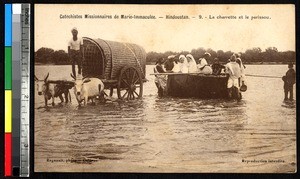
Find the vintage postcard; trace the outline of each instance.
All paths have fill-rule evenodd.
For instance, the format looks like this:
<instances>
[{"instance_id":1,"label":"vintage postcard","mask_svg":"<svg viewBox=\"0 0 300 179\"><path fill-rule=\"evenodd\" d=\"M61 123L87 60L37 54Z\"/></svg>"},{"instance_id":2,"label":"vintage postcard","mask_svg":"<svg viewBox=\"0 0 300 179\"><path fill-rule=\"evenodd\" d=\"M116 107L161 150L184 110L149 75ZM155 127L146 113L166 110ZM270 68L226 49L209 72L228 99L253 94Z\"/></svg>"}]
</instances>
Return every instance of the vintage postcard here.
<instances>
[{"instance_id":1,"label":"vintage postcard","mask_svg":"<svg viewBox=\"0 0 300 179\"><path fill-rule=\"evenodd\" d=\"M232 5L143 5L35 4L34 9L35 92L34 103L34 172L111 172L170 173L295 173L297 168L296 155L296 89L295 8L294 4L274 5L260 5L256 4Z\"/></svg>"}]
</instances>

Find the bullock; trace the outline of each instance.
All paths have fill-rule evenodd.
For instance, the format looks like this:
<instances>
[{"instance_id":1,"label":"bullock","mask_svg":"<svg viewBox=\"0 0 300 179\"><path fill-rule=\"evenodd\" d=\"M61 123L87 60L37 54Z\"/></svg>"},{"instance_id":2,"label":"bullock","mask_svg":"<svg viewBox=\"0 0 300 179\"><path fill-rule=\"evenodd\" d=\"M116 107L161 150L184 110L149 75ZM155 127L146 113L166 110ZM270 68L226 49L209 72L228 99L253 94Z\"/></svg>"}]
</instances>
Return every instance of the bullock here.
<instances>
[{"instance_id":1,"label":"bullock","mask_svg":"<svg viewBox=\"0 0 300 179\"><path fill-rule=\"evenodd\" d=\"M79 106L81 105L82 101L84 101L84 105L86 105L89 99L90 100L92 101L92 104L95 104L94 101L95 98L100 97L104 97L104 91L103 93L104 87L104 86L103 82L99 79L98 78L74 77L71 73L71 77L75 80L74 83L74 93L78 102Z\"/></svg>"},{"instance_id":2,"label":"bullock","mask_svg":"<svg viewBox=\"0 0 300 179\"><path fill-rule=\"evenodd\" d=\"M48 81L49 73L48 73L43 80L39 80L35 75L35 80L37 84L37 87L38 95L44 95L45 102L45 106L47 107L47 103L52 97L52 106L56 105L55 104L54 101L55 97L59 97L61 101L61 103L64 102L64 99L62 95L63 93L67 104L68 103L70 98L70 102L71 102L71 98L68 87L62 83L53 83ZM68 98L69 96L69 99Z\"/></svg>"}]
</instances>

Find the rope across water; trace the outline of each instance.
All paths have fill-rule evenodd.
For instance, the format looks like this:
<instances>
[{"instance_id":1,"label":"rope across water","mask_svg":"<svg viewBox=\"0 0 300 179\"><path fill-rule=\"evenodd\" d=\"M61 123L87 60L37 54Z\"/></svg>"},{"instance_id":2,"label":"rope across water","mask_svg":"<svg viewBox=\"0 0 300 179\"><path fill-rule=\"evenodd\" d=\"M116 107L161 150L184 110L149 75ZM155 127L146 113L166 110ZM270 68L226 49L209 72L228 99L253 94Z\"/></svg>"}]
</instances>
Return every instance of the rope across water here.
<instances>
[{"instance_id":1,"label":"rope across water","mask_svg":"<svg viewBox=\"0 0 300 179\"><path fill-rule=\"evenodd\" d=\"M246 74L246 76L257 77L271 78L283 78L278 76L274 76L260 75L250 74Z\"/></svg>"}]
</instances>

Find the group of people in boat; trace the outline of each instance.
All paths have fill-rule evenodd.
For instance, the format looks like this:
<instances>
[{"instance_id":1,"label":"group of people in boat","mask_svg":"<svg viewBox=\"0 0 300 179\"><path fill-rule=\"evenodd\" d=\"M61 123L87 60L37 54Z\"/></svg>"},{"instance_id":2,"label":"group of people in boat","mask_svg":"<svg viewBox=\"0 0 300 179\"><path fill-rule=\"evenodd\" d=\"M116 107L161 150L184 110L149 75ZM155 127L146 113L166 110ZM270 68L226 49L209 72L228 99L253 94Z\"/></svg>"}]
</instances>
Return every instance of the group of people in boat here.
<instances>
[{"instance_id":1,"label":"group of people in boat","mask_svg":"<svg viewBox=\"0 0 300 179\"><path fill-rule=\"evenodd\" d=\"M175 55L171 55L165 60L162 58L158 59L157 63L156 64L157 72L162 73L197 73L208 74L212 74L213 71L211 66L208 65L207 60L211 55L207 52L203 55L203 57L199 59L199 63L197 64L194 58L191 54L186 55L180 55L177 60ZM164 69L163 67L164 64Z\"/></svg>"},{"instance_id":2,"label":"group of people in boat","mask_svg":"<svg viewBox=\"0 0 300 179\"><path fill-rule=\"evenodd\" d=\"M229 76L227 86L228 91L228 95L231 99L233 97L233 93L239 95L234 97L239 99L241 98L239 89L242 85L242 91L246 89L245 78L245 67L242 62L240 54L233 54L228 61L226 65L222 65L217 57L210 66L208 63L209 59L211 56L209 52L205 52L203 56L199 59L197 63L194 58L191 54L186 55L179 55L178 60L175 59L176 55L171 55L165 60L161 58L157 60L154 70L155 73L183 73L198 74L215 75L226 74ZM166 84L167 79L166 75L156 75L155 82L158 89L158 94L163 96L166 92Z\"/></svg>"},{"instance_id":3,"label":"group of people in boat","mask_svg":"<svg viewBox=\"0 0 300 179\"><path fill-rule=\"evenodd\" d=\"M228 64L224 65L220 64L219 59L215 58L213 63L210 66L207 61L211 57L210 53L206 52L198 61L198 63L196 62L194 58L191 54L186 55L180 55L177 60L175 55L171 55L165 60L162 58L158 59L156 63L155 71L159 73L190 73L209 74L220 75L223 69L224 73L228 72L228 69L232 70L230 69L232 68L228 66ZM240 65L241 69L242 73L243 73L245 66L243 65L242 67L242 62L240 56L240 54L233 54L232 59L234 55L236 59L234 61ZM227 62L231 62L230 58Z\"/></svg>"}]
</instances>

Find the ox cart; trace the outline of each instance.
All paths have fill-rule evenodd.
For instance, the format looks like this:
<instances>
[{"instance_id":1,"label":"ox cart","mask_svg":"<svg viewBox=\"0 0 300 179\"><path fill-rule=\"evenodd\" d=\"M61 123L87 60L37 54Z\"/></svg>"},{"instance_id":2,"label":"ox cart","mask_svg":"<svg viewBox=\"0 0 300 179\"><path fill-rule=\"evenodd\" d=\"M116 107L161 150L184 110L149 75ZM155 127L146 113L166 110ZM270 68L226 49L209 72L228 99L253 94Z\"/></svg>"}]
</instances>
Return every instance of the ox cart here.
<instances>
[{"instance_id":1,"label":"ox cart","mask_svg":"<svg viewBox=\"0 0 300 179\"><path fill-rule=\"evenodd\" d=\"M104 82L105 89L109 89L110 91L109 95L112 96L115 88L117 91L117 95L119 99L132 100L137 99L142 97L143 91L143 84L146 80L145 76L146 74L146 53L144 49L138 45L129 43L125 43L110 41L99 39L93 39L86 37L83 38L84 58L82 68L82 75L86 77L95 77L100 79Z\"/></svg>"}]
</instances>

